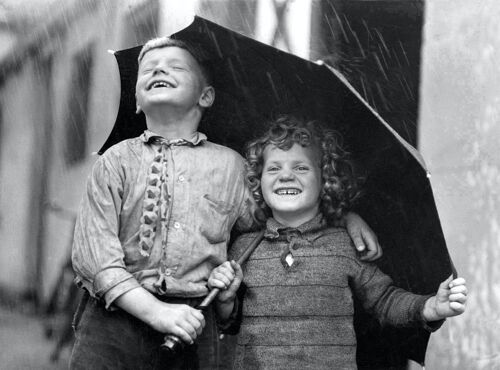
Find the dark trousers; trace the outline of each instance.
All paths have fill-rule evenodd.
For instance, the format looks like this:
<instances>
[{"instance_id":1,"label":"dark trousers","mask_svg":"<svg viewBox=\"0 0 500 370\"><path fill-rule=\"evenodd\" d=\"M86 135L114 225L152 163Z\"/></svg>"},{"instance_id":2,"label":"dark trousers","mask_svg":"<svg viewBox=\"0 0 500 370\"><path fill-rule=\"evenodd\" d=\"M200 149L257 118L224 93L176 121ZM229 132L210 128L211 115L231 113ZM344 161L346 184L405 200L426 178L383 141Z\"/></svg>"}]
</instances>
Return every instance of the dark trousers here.
<instances>
[{"instance_id":1,"label":"dark trousers","mask_svg":"<svg viewBox=\"0 0 500 370\"><path fill-rule=\"evenodd\" d=\"M176 357L170 357L160 350L160 344L163 343L164 334L157 332L141 321L122 310L107 311L103 304L94 299L87 296L81 303L85 305L76 312L74 325L76 338L70 362L70 369L129 369L133 370L160 369L218 369L218 346L217 330L213 314L210 310L205 315L206 325L202 334L194 345L188 346ZM182 303L196 306L200 300L186 299L170 301L168 303Z\"/></svg>"}]
</instances>

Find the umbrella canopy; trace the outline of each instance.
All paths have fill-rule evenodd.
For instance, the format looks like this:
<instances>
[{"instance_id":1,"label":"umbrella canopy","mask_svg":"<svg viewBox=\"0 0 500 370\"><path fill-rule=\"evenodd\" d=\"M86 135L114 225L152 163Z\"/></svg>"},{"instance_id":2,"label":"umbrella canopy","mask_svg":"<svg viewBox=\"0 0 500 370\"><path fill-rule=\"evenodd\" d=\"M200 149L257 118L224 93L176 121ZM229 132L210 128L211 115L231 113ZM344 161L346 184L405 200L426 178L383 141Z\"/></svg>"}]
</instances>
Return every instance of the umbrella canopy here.
<instances>
[{"instance_id":1,"label":"umbrella canopy","mask_svg":"<svg viewBox=\"0 0 500 370\"><path fill-rule=\"evenodd\" d=\"M448 277L453 270L446 246L424 163L416 150L407 143L372 109L337 71L328 65L308 61L261 43L196 16L193 23L171 37L202 45L210 55L216 93L215 103L204 116L200 128L211 141L231 147L241 153L246 142L266 130L266 121L280 114L295 114L308 119L321 120L342 134L345 148L351 152L357 170L365 179L362 198L356 210L375 231L384 250L384 257L377 262L384 272L390 275L398 286L419 294L435 293L440 282ZM383 328L373 319L357 308L355 318L355 324L358 337L358 364L360 368L386 367L404 364L408 358L423 363L429 334L421 329L403 329ZM112 145L122 140L140 135L146 127L144 114L135 115L135 88L138 66L137 59L141 46L115 52L121 76L121 101L115 125L100 154Z\"/></svg>"}]
</instances>

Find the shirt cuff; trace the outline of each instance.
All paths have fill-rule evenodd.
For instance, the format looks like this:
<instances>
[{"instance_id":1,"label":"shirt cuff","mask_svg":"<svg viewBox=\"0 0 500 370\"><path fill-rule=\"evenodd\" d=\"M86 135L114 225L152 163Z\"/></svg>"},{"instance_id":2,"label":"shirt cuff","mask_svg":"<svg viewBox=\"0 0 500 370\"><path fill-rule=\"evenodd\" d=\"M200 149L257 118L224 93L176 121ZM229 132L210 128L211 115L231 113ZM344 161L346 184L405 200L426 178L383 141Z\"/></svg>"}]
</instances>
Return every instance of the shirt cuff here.
<instances>
[{"instance_id":1,"label":"shirt cuff","mask_svg":"<svg viewBox=\"0 0 500 370\"><path fill-rule=\"evenodd\" d=\"M97 297L104 300L106 309L109 309L114 300L123 294L133 289L140 287L139 282L127 271L123 268L110 268L103 270L96 274L93 286L95 294Z\"/></svg>"}]
</instances>

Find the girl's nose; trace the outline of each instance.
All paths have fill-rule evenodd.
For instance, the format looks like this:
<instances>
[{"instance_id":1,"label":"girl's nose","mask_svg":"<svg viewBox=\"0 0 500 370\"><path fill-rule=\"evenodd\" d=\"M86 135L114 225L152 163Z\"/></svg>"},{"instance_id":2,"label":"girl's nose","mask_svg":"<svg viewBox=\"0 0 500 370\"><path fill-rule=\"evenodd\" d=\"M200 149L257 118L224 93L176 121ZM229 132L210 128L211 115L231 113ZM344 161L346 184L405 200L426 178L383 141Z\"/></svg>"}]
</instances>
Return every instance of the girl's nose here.
<instances>
[{"instance_id":1,"label":"girl's nose","mask_svg":"<svg viewBox=\"0 0 500 370\"><path fill-rule=\"evenodd\" d=\"M280 175L279 180L282 181L292 181L294 178L294 173L288 170L283 170Z\"/></svg>"}]
</instances>

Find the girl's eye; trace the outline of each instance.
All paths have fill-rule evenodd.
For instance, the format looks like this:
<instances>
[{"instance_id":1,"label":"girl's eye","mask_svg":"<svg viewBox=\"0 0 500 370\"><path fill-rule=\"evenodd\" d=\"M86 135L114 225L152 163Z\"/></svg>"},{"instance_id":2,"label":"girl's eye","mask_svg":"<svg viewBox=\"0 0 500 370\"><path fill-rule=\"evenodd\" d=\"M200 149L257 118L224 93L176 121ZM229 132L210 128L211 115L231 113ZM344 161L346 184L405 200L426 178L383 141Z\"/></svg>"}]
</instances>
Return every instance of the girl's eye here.
<instances>
[{"instance_id":1,"label":"girl's eye","mask_svg":"<svg viewBox=\"0 0 500 370\"><path fill-rule=\"evenodd\" d=\"M273 166L274 167L269 167L267 168L267 172L275 172L279 171L279 167Z\"/></svg>"},{"instance_id":2,"label":"girl's eye","mask_svg":"<svg viewBox=\"0 0 500 370\"><path fill-rule=\"evenodd\" d=\"M308 171L309 169L309 167L307 166L299 166L295 168L299 171Z\"/></svg>"},{"instance_id":3,"label":"girl's eye","mask_svg":"<svg viewBox=\"0 0 500 370\"><path fill-rule=\"evenodd\" d=\"M170 67L173 68L171 69L178 71L182 71L186 69L182 66L178 65L174 65Z\"/></svg>"}]
</instances>

